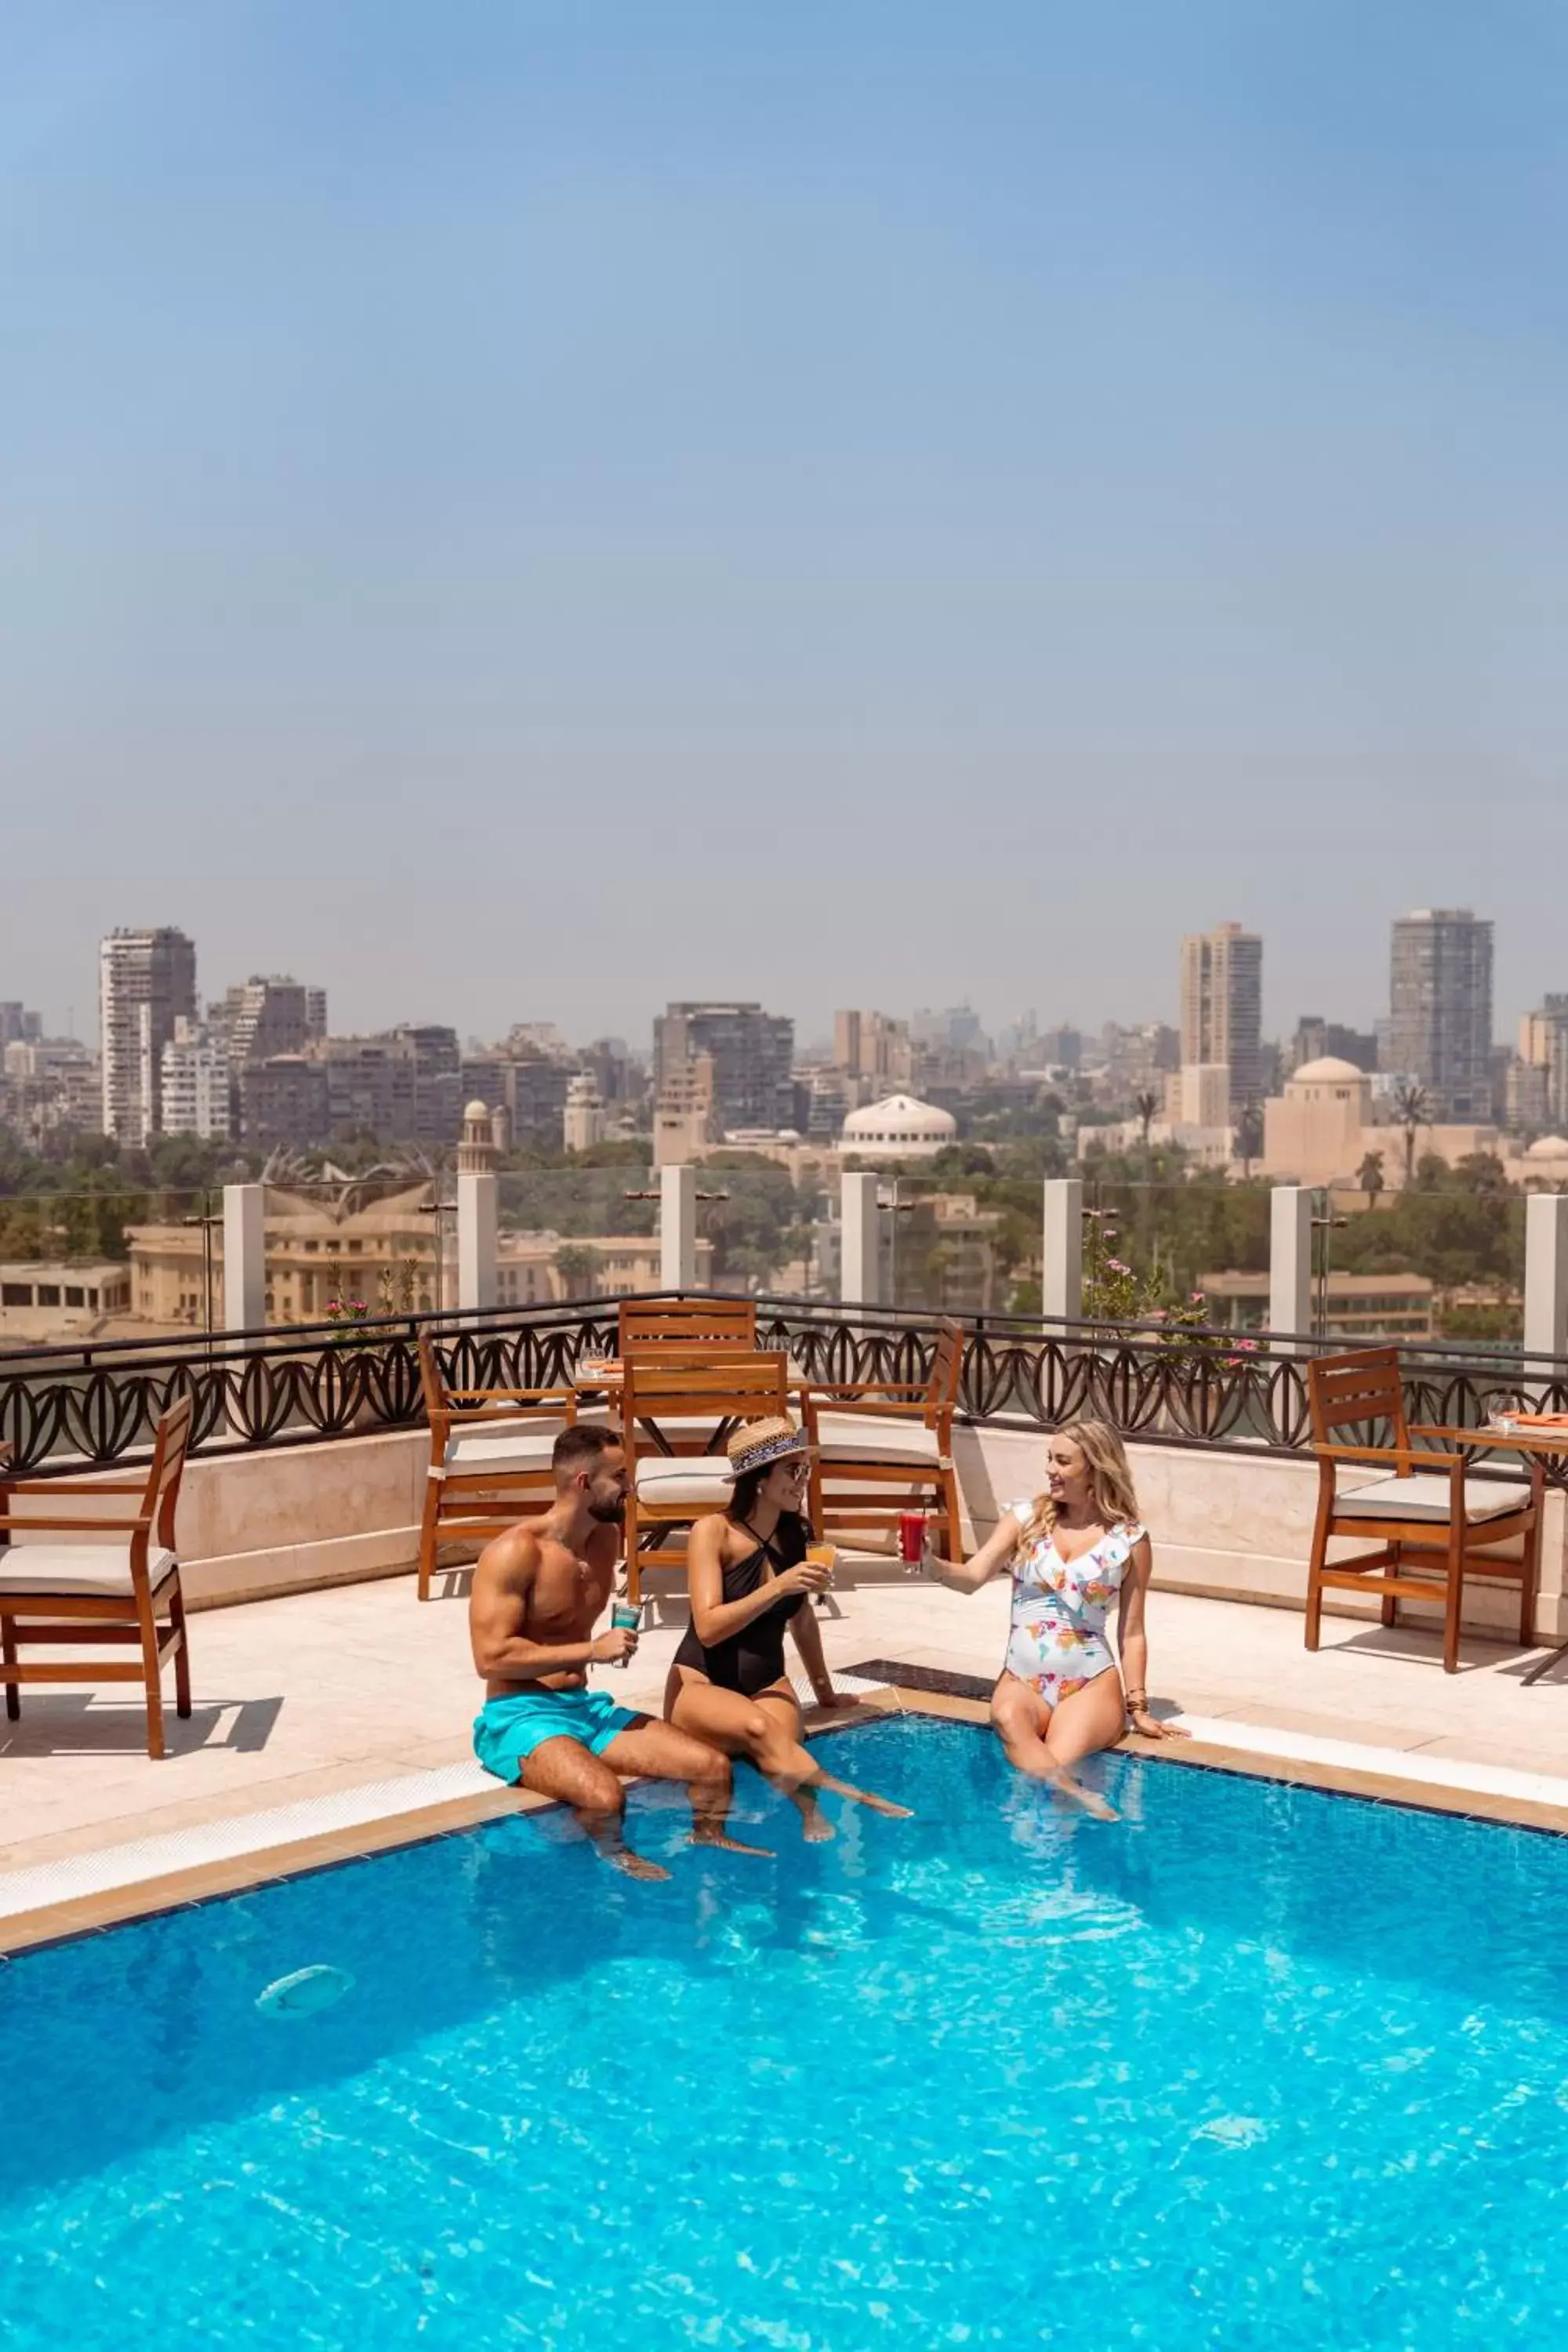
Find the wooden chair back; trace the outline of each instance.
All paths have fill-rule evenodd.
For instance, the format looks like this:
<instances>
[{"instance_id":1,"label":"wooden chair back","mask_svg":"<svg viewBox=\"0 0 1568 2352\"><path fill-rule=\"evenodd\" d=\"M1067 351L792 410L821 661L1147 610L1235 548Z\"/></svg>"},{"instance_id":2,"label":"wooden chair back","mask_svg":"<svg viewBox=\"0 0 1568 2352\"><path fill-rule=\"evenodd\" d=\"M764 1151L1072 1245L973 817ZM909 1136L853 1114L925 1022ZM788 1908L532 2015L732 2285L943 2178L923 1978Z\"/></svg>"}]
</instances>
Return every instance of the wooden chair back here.
<instances>
[{"instance_id":1,"label":"wooden chair back","mask_svg":"<svg viewBox=\"0 0 1568 2352\"><path fill-rule=\"evenodd\" d=\"M1356 1442L1369 1446L1373 1444L1397 1456L1402 1468L1407 1467L1411 1454L1399 1354L1395 1349L1385 1346L1312 1360L1308 1366L1309 1407L1314 1445L1323 1447L1342 1442L1335 1433L1349 1429L1368 1433ZM1387 1433L1373 1438L1373 1430Z\"/></svg>"},{"instance_id":2,"label":"wooden chair back","mask_svg":"<svg viewBox=\"0 0 1568 2352\"><path fill-rule=\"evenodd\" d=\"M177 1399L159 1419L142 1512L150 1528L155 1520L158 1545L163 1549L174 1550L174 1528L179 1495L191 1439L195 1401L188 1395Z\"/></svg>"},{"instance_id":3,"label":"wooden chair back","mask_svg":"<svg viewBox=\"0 0 1568 2352\"><path fill-rule=\"evenodd\" d=\"M428 1333L422 1330L417 1336L416 1349L422 1394L427 1420L434 1425L439 1416L449 1410L449 1402L445 1382L440 1370L433 1342Z\"/></svg>"},{"instance_id":4,"label":"wooden chair back","mask_svg":"<svg viewBox=\"0 0 1568 2352\"><path fill-rule=\"evenodd\" d=\"M618 1353L623 1359L633 1350L657 1347L676 1347L685 1349L722 1348L733 1353L756 1351L756 1307L750 1298L681 1298L642 1301L623 1300L618 1308Z\"/></svg>"},{"instance_id":5,"label":"wooden chair back","mask_svg":"<svg viewBox=\"0 0 1568 2352\"><path fill-rule=\"evenodd\" d=\"M959 1324L945 1318L940 1325L928 1382L926 1420L929 1425L935 1426L944 1414L950 1417L958 1402L964 1349L964 1336Z\"/></svg>"},{"instance_id":6,"label":"wooden chair back","mask_svg":"<svg viewBox=\"0 0 1568 2352\"><path fill-rule=\"evenodd\" d=\"M787 1359L782 1352L714 1357L694 1351L674 1352L657 1348L630 1353L625 1359L621 1423L635 1450L639 1428L665 1417L689 1423L695 1420L710 1423L715 1431L725 1425L788 1412ZM656 1450L649 1441L641 1446L644 1454Z\"/></svg>"}]
</instances>

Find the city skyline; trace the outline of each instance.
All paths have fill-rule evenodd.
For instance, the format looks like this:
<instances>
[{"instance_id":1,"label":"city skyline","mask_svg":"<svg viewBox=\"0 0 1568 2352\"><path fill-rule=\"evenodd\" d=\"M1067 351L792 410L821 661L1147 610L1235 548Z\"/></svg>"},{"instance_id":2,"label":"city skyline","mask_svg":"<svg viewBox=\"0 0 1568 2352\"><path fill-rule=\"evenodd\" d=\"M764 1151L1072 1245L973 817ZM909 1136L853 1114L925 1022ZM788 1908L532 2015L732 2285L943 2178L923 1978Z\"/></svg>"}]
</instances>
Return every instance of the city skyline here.
<instances>
[{"instance_id":1,"label":"city skyline","mask_svg":"<svg viewBox=\"0 0 1568 2352\"><path fill-rule=\"evenodd\" d=\"M922 1017L944 1020L959 1012L972 1018L974 1031L993 1039L1026 1021L1042 1032L1066 1025L1090 1038L1110 1028L1164 1024L1179 1034L1184 1062L1225 1060L1218 1046L1227 1016L1216 1009L1213 1030L1207 1004L1209 956L1245 952L1245 1037L1238 1101L1255 1090L1253 1058L1262 1045L1283 1047L1300 1024L1314 1022L1353 1029L1355 1022L1324 1011L1317 998L1274 1022L1270 1018L1264 939L1258 928L1226 918L1203 932L1179 931L1175 966L1159 1005L1143 1004L1129 1021L1096 1020L1075 1008L1038 998L1001 1008L978 1005L971 994L953 995L941 1017L912 1003L898 1013L888 992L863 999L867 1011L919 1025ZM1543 988L1528 1006L1499 1008L1492 982L1497 922L1468 909L1408 908L1387 916L1384 931L1382 992L1375 1006L1353 1009L1388 1037L1413 1033L1400 996L1401 941L1437 927L1438 937L1470 926L1486 940L1484 1005L1479 1035L1489 1030L1492 1047L1512 1044L1523 1021L1560 999L1559 992ZM298 1004L299 1040L279 1035L268 1050L295 1051L307 1032L320 1038L328 1034L326 1006L338 996L321 984L303 984L274 966L270 978L262 975L265 955L245 982L225 977L222 995L193 969L191 994L172 1009L163 1034L171 1034L174 1013L187 1012L225 1030L237 1022L247 1038L260 1005L280 989ZM637 1016L616 1027L593 1029L569 1019L540 1018L532 1007L527 1027L542 1035L553 1034L575 1050L607 1036L622 1037L641 1055L647 1050L658 1068L661 1024L692 1003L705 1008L760 1002L731 991L696 999L646 999ZM782 1011L795 1033L796 1059L805 1048L843 1046L847 990L833 995L831 1013L819 1020L802 1017L793 1003ZM37 1034L55 1042L73 1037L102 1048L103 1030L95 1041L79 1020L75 1028L52 1023L35 989L10 973L19 995L0 1010L28 1020ZM129 943L160 938L196 946L184 924L171 923L137 927L116 922L99 945L100 1019L106 958ZM336 1039L370 1038L420 1026L405 1007L389 1019L383 1006L363 1022L334 1021L330 1034ZM484 1028L466 1028L439 1004L432 1008L467 1047L486 1048L520 1024L512 1003ZM1407 1056L1409 1068L1426 1072L1421 1055Z\"/></svg>"},{"instance_id":2,"label":"city skyline","mask_svg":"<svg viewBox=\"0 0 1568 2352\"><path fill-rule=\"evenodd\" d=\"M831 951L832 983L791 986L802 1032L824 1032L837 1003L1037 1004L1090 1027L1161 1005L1179 931L1238 914L1269 940L1266 1026L1279 1034L1305 1006L1352 1022L1381 1002L1385 921L1398 906L1478 903L1498 917L1497 1000L1506 1020L1559 984L1555 877L1568 844L1567 745L1554 619L1568 595L1562 434L1568 337L1553 291L1568 209L1560 134L1565 33L1541 0L1468 17L1418 7L1184 11L901 10L894 75L877 11L591 10L211 9L167 0L131 13L65 0L0 26L0 132L26 163L8 182L10 354L0 404L14 475L0 609L9 950L54 1019L91 1001L90 940L130 914L184 923L231 973L280 965L321 978L346 1030L431 1009L481 1034L525 1003L589 1034L635 1027L647 1001L777 994L781 899Z\"/></svg>"}]
</instances>

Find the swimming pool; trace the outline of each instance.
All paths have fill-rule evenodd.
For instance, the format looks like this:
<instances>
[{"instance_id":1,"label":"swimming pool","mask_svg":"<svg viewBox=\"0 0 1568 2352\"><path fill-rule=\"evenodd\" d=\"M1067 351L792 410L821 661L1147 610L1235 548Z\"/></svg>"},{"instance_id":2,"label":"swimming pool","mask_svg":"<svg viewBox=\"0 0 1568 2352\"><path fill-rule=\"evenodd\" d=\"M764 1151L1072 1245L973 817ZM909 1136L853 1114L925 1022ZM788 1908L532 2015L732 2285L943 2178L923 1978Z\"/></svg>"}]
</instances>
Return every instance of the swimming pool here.
<instances>
[{"instance_id":1,"label":"swimming pool","mask_svg":"<svg viewBox=\"0 0 1568 2352\"><path fill-rule=\"evenodd\" d=\"M837 1842L804 1847L788 1812L748 1782L749 1812L779 1845L773 1864L681 1852L682 1810L637 1796L641 1842L674 1863L668 1886L630 1885L595 1862L555 1815L523 1817L29 1955L0 1969L0 2336L9 2352L172 2346L593 2348L975 2345L1489 2347L1513 2326L1536 2341L1568 2313L1568 1842L1122 1757L1091 1768L1127 1816L1116 1828L1067 1816L1007 1777L990 1739L968 1727L909 1717L853 1730L854 1776L919 1809L909 1824L837 1808ZM354 1979L333 2007L288 2018L256 2007L269 1983L321 1964Z\"/></svg>"}]
</instances>

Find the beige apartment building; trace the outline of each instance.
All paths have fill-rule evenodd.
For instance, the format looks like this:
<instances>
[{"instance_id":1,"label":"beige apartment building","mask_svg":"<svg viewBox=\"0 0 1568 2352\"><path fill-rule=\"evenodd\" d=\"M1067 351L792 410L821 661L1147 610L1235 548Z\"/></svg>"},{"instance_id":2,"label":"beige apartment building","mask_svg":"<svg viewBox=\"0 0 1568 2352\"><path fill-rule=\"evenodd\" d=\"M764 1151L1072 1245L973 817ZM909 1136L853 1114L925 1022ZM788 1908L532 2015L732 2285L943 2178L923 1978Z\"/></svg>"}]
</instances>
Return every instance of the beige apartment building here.
<instances>
[{"instance_id":1,"label":"beige apartment building","mask_svg":"<svg viewBox=\"0 0 1568 2352\"><path fill-rule=\"evenodd\" d=\"M418 1182L379 1199L366 1199L358 1186L331 1200L279 1189L269 1196L267 1213L267 1320L277 1326L324 1320L332 1298L362 1299L371 1312L433 1312L457 1304L457 1255L453 1218L429 1214L430 1186ZM658 1235L565 1235L545 1231L501 1232L498 1237L498 1305L505 1308L658 1289L661 1278ZM159 1223L131 1228L130 1308L139 1318L200 1329L222 1320L222 1226L211 1228L210 1289L201 1228ZM712 1244L698 1242L699 1283L708 1281ZM438 1280L436 1225L441 1227Z\"/></svg>"}]
</instances>

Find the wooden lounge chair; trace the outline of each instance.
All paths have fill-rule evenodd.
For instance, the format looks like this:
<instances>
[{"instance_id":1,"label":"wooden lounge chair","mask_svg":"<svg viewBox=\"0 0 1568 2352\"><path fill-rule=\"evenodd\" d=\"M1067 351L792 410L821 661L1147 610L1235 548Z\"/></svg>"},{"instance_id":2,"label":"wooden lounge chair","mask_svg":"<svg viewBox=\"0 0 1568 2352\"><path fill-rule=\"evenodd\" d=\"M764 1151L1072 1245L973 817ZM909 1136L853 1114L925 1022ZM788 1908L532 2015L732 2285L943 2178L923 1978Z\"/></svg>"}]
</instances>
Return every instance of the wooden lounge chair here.
<instances>
[{"instance_id":1,"label":"wooden lounge chair","mask_svg":"<svg viewBox=\"0 0 1568 2352\"><path fill-rule=\"evenodd\" d=\"M814 1522L824 1536L889 1531L905 1511L925 1509L944 1522L939 1535L950 1557L957 1557L962 1540L959 1492L952 1460L952 1427L962 1376L964 1336L957 1323L942 1319L928 1379L922 1383L869 1382L810 1388L805 1401L806 1428L813 1443L812 1504Z\"/></svg>"},{"instance_id":2,"label":"wooden lounge chair","mask_svg":"<svg viewBox=\"0 0 1568 2352\"><path fill-rule=\"evenodd\" d=\"M682 1571L686 1563L685 1546L666 1543L667 1533L728 1505L732 1485L724 1443L736 1423L787 1412L786 1357L772 1353L698 1361L688 1356L676 1361L658 1349L649 1355L635 1352L624 1360L623 1425L632 1454L633 1477L626 1520L626 1551L630 1598L640 1600L642 1577L650 1570ZM695 1426L706 1430L702 1454L669 1451L663 1433L672 1424L685 1432Z\"/></svg>"},{"instance_id":3,"label":"wooden lounge chair","mask_svg":"<svg viewBox=\"0 0 1568 2352\"><path fill-rule=\"evenodd\" d=\"M458 1390L448 1387L427 1333L417 1340L421 1381L430 1433L430 1453L419 1542L417 1596L428 1600L440 1541L493 1537L521 1519L544 1513L555 1498L552 1457L555 1438L580 1417L574 1388Z\"/></svg>"},{"instance_id":4,"label":"wooden lounge chair","mask_svg":"<svg viewBox=\"0 0 1568 2352\"><path fill-rule=\"evenodd\" d=\"M1328 1589L1377 1593L1383 1624L1395 1625L1401 1600L1441 1601L1444 1608L1444 1671L1457 1672L1464 1586L1468 1577L1519 1585L1519 1640L1525 1646L1531 1643L1542 1534L1544 1462L1536 1462L1529 1481L1467 1475L1466 1455L1413 1445L1426 1433L1421 1424L1407 1427L1398 1351L1384 1347L1318 1359L1309 1365L1309 1402L1321 1489L1309 1570L1305 1645L1319 1648L1323 1593ZM1373 1549L1329 1564L1328 1547L1336 1537L1372 1541ZM1383 1473L1352 1487L1339 1486L1342 1466ZM1521 1558L1498 1558L1495 1548L1518 1538ZM1337 1433L1348 1429L1366 1432L1359 1443L1341 1443Z\"/></svg>"},{"instance_id":5,"label":"wooden lounge chair","mask_svg":"<svg viewBox=\"0 0 1568 2352\"><path fill-rule=\"evenodd\" d=\"M174 1659L177 1715L188 1719L192 1710L187 1633L175 1542L175 1517L194 1409L187 1396L171 1406L158 1422L152 1461L144 1476L0 1480L0 1663L8 1719L19 1719L21 1684L142 1682L145 1688L148 1755L156 1761L165 1754L161 1675L165 1662ZM121 1517L14 1509L16 1497L60 1499L136 1496ZM72 1649L138 1647L139 1659L23 1660L21 1648ZM68 1541L35 1540L47 1536L68 1536Z\"/></svg>"}]
</instances>

